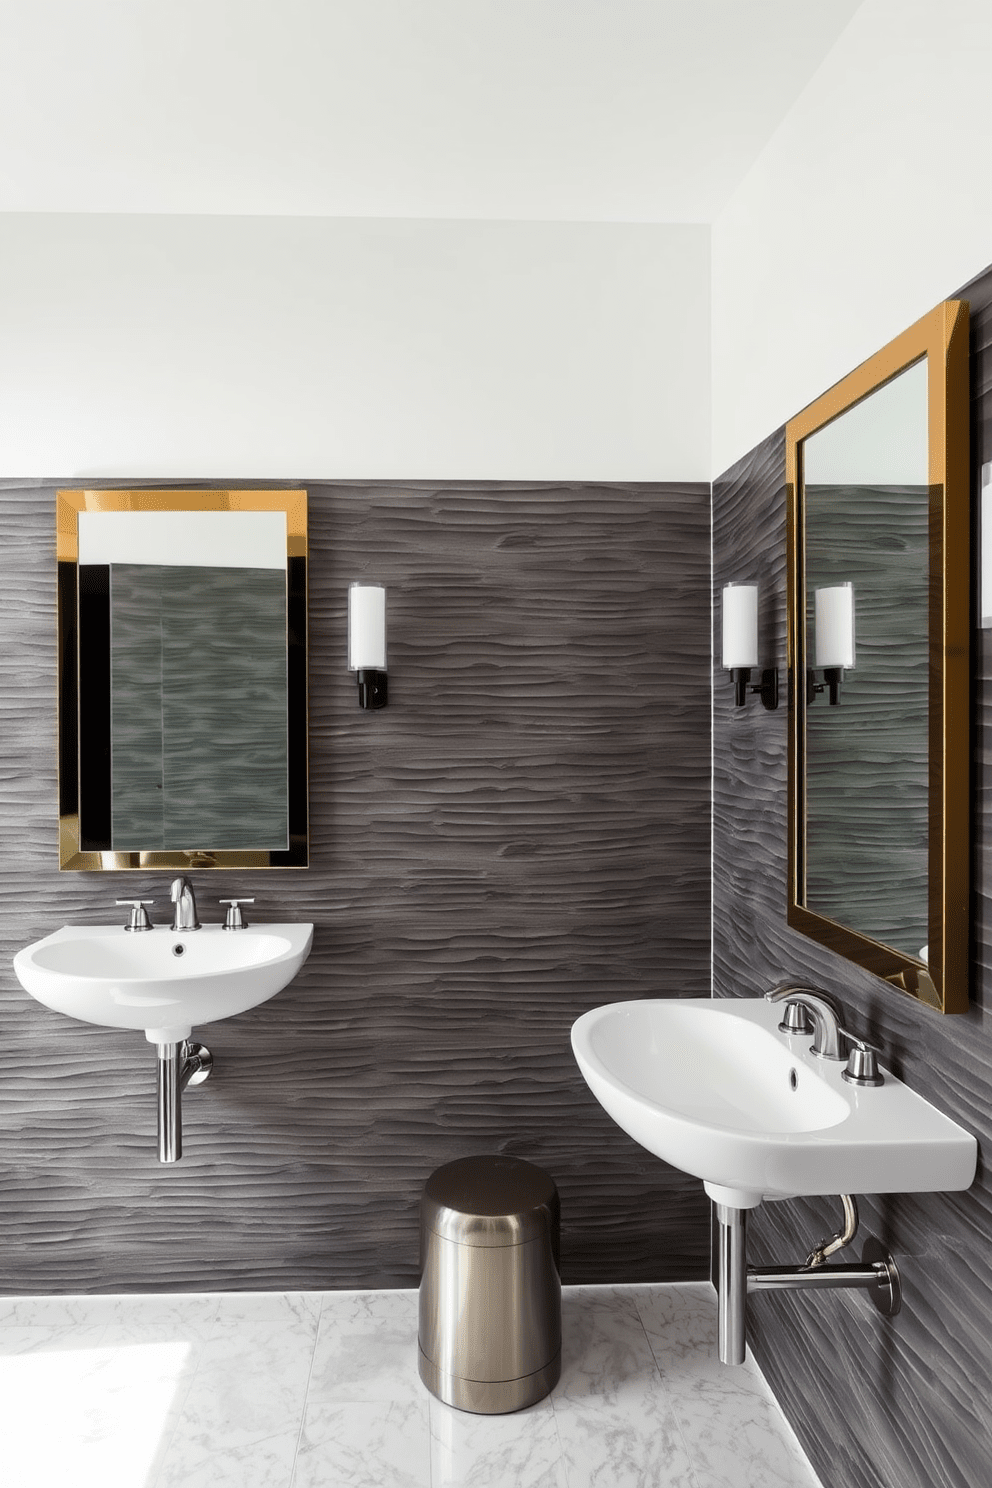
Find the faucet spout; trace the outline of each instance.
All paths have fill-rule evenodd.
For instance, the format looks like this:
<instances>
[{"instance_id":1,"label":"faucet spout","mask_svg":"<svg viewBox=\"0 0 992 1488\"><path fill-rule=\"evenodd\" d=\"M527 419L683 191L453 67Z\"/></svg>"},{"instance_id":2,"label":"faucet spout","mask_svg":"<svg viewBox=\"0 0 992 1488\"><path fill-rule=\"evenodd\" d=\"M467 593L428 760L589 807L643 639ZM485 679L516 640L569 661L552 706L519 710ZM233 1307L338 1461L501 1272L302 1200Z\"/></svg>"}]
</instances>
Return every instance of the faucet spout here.
<instances>
[{"instance_id":1,"label":"faucet spout","mask_svg":"<svg viewBox=\"0 0 992 1488\"><path fill-rule=\"evenodd\" d=\"M192 885L186 875L175 878L171 886L171 897L174 907L173 931L189 931L201 929L201 925L198 918Z\"/></svg>"},{"instance_id":2,"label":"faucet spout","mask_svg":"<svg viewBox=\"0 0 992 1488\"><path fill-rule=\"evenodd\" d=\"M841 1048L841 1038L842 1034L840 1009L831 996L817 988L801 985L788 985L782 988L774 989L765 994L766 1000L773 1003L783 1001L803 1006L813 1018L814 1034L811 1052L821 1058L840 1060L845 1057Z\"/></svg>"}]
</instances>

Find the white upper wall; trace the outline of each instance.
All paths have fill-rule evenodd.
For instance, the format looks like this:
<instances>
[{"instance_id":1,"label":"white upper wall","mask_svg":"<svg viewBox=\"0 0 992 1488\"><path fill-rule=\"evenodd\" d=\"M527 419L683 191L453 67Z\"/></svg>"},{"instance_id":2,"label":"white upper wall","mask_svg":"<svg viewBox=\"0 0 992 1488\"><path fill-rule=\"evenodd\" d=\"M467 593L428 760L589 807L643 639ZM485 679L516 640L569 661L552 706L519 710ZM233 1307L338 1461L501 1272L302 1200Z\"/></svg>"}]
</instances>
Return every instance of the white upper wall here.
<instances>
[{"instance_id":1,"label":"white upper wall","mask_svg":"<svg viewBox=\"0 0 992 1488\"><path fill-rule=\"evenodd\" d=\"M992 194L982 189L981 164L992 156L992 4L984 0L620 0L170 0L0 0L0 212L0 476L709 479L992 259ZM714 219L712 297L708 222Z\"/></svg>"},{"instance_id":2,"label":"white upper wall","mask_svg":"<svg viewBox=\"0 0 992 1488\"><path fill-rule=\"evenodd\" d=\"M662 222L709 222L856 9L854 0L287 0L0 0L0 211L26 211Z\"/></svg>"},{"instance_id":3,"label":"white upper wall","mask_svg":"<svg viewBox=\"0 0 992 1488\"><path fill-rule=\"evenodd\" d=\"M713 225L713 474L719 474L841 377L992 262L992 193L984 179L992 153L992 4L987 0L866 0Z\"/></svg>"},{"instance_id":4,"label":"white upper wall","mask_svg":"<svg viewBox=\"0 0 992 1488\"><path fill-rule=\"evenodd\" d=\"M13 214L0 219L0 461L2 477L528 479L709 479L709 232L707 227L544 223Z\"/></svg>"}]
</instances>

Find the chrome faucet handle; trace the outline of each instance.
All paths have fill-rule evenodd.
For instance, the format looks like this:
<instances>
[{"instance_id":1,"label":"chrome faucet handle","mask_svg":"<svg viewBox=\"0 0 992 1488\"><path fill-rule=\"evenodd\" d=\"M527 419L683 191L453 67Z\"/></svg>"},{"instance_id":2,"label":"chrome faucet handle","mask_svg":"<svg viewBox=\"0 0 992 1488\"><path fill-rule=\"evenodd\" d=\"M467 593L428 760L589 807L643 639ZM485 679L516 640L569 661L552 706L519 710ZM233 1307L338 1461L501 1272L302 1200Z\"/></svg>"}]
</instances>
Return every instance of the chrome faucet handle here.
<instances>
[{"instance_id":1,"label":"chrome faucet handle","mask_svg":"<svg viewBox=\"0 0 992 1488\"><path fill-rule=\"evenodd\" d=\"M245 904L251 904L255 902L254 898L233 898L219 900L220 904L229 906L223 926L223 930L238 930L248 928L248 922L244 920L241 912L240 905Z\"/></svg>"},{"instance_id":2,"label":"chrome faucet handle","mask_svg":"<svg viewBox=\"0 0 992 1488\"><path fill-rule=\"evenodd\" d=\"M878 1068L877 1055L882 1051L875 1046L841 1028L840 1035L851 1045L845 1069L841 1073L844 1080L859 1086L879 1086L884 1084L884 1078Z\"/></svg>"},{"instance_id":3,"label":"chrome faucet handle","mask_svg":"<svg viewBox=\"0 0 992 1488\"><path fill-rule=\"evenodd\" d=\"M154 902L153 899L146 900L136 899L118 899L114 902L119 906L131 906L129 919L123 928L127 931L132 932L148 931L153 928L146 910L145 906Z\"/></svg>"},{"instance_id":4,"label":"chrome faucet handle","mask_svg":"<svg viewBox=\"0 0 992 1488\"><path fill-rule=\"evenodd\" d=\"M808 1010L805 1005L797 1001L787 1001L784 1014L778 1025L779 1031L795 1036L808 1036L813 1034L814 1026Z\"/></svg>"}]
</instances>

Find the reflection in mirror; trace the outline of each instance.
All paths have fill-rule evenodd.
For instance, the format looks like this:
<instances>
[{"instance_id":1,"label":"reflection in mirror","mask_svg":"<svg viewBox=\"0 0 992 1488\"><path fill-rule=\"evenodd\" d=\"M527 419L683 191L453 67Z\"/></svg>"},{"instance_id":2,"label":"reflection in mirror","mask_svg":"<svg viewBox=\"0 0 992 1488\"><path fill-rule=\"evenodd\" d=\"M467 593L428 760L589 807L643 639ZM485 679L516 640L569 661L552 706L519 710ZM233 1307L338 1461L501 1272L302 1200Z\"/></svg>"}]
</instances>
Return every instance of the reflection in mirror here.
<instances>
[{"instance_id":1,"label":"reflection in mirror","mask_svg":"<svg viewBox=\"0 0 992 1488\"><path fill-rule=\"evenodd\" d=\"M825 674L806 720L806 905L811 909L916 958L927 941L928 721L928 557L927 366L925 358L805 441L803 449L805 527L806 653Z\"/></svg>"},{"instance_id":2,"label":"reflection in mirror","mask_svg":"<svg viewBox=\"0 0 992 1488\"><path fill-rule=\"evenodd\" d=\"M901 989L949 1012L967 1007L969 901L968 826L969 553L967 305L949 300L918 322L787 424L786 435L789 541L789 924Z\"/></svg>"},{"instance_id":3,"label":"reflection in mirror","mask_svg":"<svg viewBox=\"0 0 992 1488\"><path fill-rule=\"evenodd\" d=\"M61 793L62 867L306 866L305 503L303 492L60 492ZM77 563L67 560L72 537Z\"/></svg>"}]
</instances>

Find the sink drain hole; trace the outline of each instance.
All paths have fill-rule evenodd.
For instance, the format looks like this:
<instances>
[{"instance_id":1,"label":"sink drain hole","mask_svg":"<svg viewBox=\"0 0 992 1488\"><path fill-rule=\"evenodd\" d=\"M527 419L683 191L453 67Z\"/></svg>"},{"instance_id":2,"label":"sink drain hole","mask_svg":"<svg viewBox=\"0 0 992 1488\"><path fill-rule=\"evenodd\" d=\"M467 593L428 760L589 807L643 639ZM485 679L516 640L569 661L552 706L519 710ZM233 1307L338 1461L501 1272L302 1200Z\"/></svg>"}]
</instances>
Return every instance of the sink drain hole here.
<instances>
[{"instance_id":1,"label":"sink drain hole","mask_svg":"<svg viewBox=\"0 0 992 1488\"><path fill-rule=\"evenodd\" d=\"M173 956L180 957L185 954L186 946L180 943L173 945L172 950Z\"/></svg>"},{"instance_id":2,"label":"sink drain hole","mask_svg":"<svg viewBox=\"0 0 992 1488\"><path fill-rule=\"evenodd\" d=\"M798 1087L798 1076L796 1068L791 1068L789 1075L789 1082L791 1090L795 1091Z\"/></svg>"}]
</instances>

